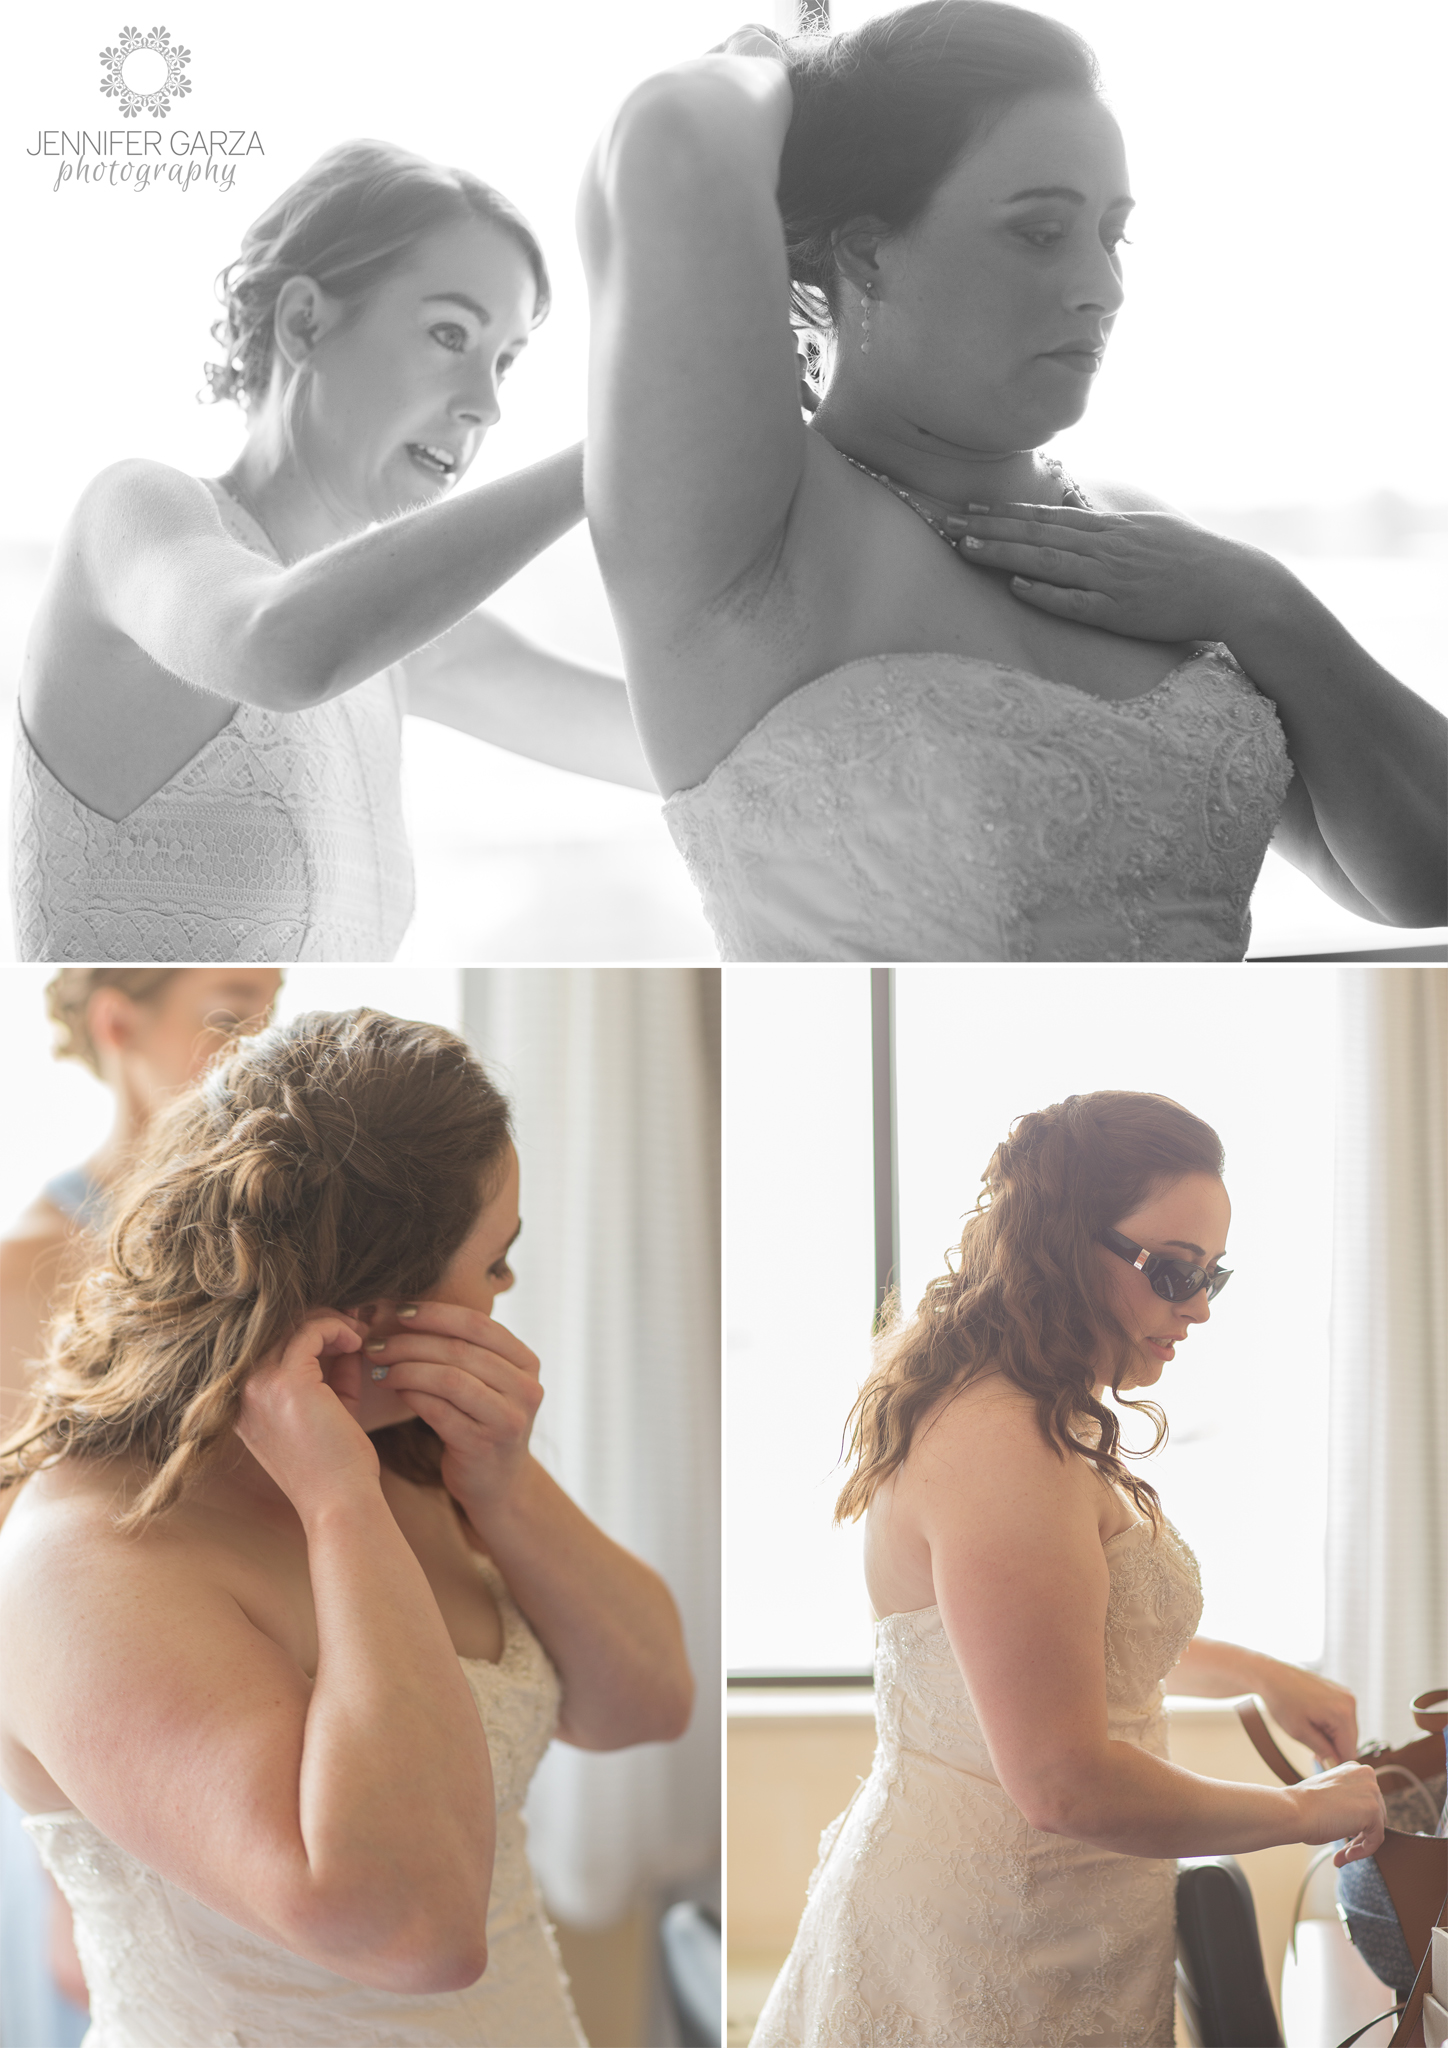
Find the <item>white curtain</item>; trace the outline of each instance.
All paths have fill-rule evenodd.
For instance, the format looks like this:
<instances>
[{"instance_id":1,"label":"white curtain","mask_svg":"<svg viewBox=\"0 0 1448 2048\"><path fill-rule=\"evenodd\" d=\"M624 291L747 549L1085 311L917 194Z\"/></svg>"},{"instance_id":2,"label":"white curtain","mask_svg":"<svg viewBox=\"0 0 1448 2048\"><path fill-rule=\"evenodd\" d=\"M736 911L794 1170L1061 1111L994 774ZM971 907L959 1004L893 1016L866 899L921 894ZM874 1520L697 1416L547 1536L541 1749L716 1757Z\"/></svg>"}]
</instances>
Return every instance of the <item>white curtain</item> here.
<instances>
[{"instance_id":1,"label":"white curtain","mask_svg":"<svg viewBox=\"0 0 1448 2048\"><path fill-rule=\"evenodd\" d=\"M551 1909L574 1927L604 1927L676 1882L705 1881L718 1861L720 1811L720 1369L718 1007L717 969L469 969L464 976L465 1032L515 1105L522 1180L518 1281L499 1311L541 1358L546 1397L533 1438L538 1455L591 1518L662 1573L680 1605L699 1694L693 1724L682 1741L596 1755L555 1744L535 1780L528 1810L532 1855Z\"/></svg>"},{"instance_id":2,"label":"white curtain","mask_svg":"<svg viewBox=\"0 0 1448 2048\"><path fill-rule=\"evenodd\" d=\"M1383 967L1346 970L1340 976L1342 1070L1338 1106L1331 1346L1326 1672L1356 1692L1362 1736L1397 1744L1417 1736L1407 1704L1417 1692L1448 1683L1448 1163L1448 969ZM1283 1339L1290 1342L1291 1282L1283 1276Z\"/></svg>"}]
</instances>

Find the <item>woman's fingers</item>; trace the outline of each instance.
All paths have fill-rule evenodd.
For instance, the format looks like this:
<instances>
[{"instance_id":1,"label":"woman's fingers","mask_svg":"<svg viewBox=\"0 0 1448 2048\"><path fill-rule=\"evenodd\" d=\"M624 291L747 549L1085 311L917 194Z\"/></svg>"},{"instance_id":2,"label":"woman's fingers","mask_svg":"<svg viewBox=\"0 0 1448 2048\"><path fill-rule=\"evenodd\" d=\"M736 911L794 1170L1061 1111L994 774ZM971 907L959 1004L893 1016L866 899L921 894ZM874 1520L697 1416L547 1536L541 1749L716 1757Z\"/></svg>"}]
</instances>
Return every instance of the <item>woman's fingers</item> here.
<instances>
[{"instance_id":1,"label":"woman's fingers","mask_svg":"<svg viewBox=\"0 0 1448 2048\"><path fill-rule=\"evenodd\" d=\"M1053 615L1108 630L1122 630L1116 623L1116 601L1103 591L1064 586L1028 578L1022 575L1013 575L1008 586L1013 596Z\"/></svg>"},{"instance_id":2,"label":"woman's fingers","mask_svg":"<svg viewBox=\"0 0 1448 2048\"><path fill-rule=\"evenodd\" d=\"M537 1356L506 1326L480 1311L441 1301L424 1300L417 1302L377 1303L371 1326L371 1336L390 1339L410 1334L446 1339L498 1357L536 1380L541 1367Z\"/></svg>"}]
</instances>

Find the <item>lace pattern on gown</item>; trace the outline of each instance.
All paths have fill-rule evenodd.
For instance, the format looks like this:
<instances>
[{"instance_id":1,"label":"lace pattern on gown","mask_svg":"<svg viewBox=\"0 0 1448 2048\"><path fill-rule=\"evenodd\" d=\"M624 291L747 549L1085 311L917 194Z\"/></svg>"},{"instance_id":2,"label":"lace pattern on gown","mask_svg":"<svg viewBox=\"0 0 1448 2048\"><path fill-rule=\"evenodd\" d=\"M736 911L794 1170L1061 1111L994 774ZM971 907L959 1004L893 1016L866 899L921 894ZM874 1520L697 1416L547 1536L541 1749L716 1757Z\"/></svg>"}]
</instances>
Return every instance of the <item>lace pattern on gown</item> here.
<instances>
[{"instance_id":1,"label":"lace pattern on gown","mask_svg":"<svg viewBox=\"0 0 1448 2048\"><path fill-rule=\"evenodd\" d=\"M557 1673L490 1564L486 1568L503 1621L504 1645L500 1661L460 1660L488 1736L497 1808L497 1845L487 1924L489 1966L479 1982L461 1992L411 1995L366 1988L293 1954L203 1905L130 1855L76 1812L31 1816L24 1824L74 1910L77 1948L91 1993L93 2023L84 2048L343 2048L433 2048L443 2043L496 2048L587 2048L527 1859L522 1808L528 1784L553 1735L561 1696Z\"/></svg>"},{"instance_id":2,"label":"lace pattern on gown","mask_svg":"<svg viewBox=\"0 0 1448 2048\"><path fill-rule=\"evenodd\" d=\"M853 662L797 689L766 714L704 782L671 796L663 810L726 960L1239 960L1251 935L1248 902L1293 773L1275 711L1222 646L1193 654L1147 693L1117 702L986 660L943 654L881 656Z\"/></svg>"},{"instance_id":3,"label":"lace pattern on gown","mask_svg":"<svg viewBox=\"0 0 1448 2048\"><path fill-rule=\"evenodd\" d=\"M797 1939L761 2015L752 2048L1170 2048L1173 2038L1175 1861L1121 1855L1032 1829L999 1783L937 1607L890 1617L878 1624L876 1654L877 1750L871 1773L846 1811L824 1833ZM1157 1542L1139 1521L1106 1543L1110 1583L1105 1635L1110 1735L1165 1758L1167 1750L1161 1683L1194 1633L1202 1609L1197 1561L1168 1523Z\"/></svg>"},{"instance_id":4,"label":"lace pattern on gown","mask_svg":"<svg viewBox=\"0 0 1448 2048\"><path fill-rule=\"evenodd\" d=\"M413 897L412 863L401 806L401 684L389 670L312 709L281 716L239 703L229 722L157 791L117 822L89 808L61 784L42 761L17 717L13 802L13 889L18 955L25 960L79 961L384 960L393 957L410 920ZM263 532L217 484L210 485L225 526L245 547L277 559Z\"/></svg>"}]
</instances>

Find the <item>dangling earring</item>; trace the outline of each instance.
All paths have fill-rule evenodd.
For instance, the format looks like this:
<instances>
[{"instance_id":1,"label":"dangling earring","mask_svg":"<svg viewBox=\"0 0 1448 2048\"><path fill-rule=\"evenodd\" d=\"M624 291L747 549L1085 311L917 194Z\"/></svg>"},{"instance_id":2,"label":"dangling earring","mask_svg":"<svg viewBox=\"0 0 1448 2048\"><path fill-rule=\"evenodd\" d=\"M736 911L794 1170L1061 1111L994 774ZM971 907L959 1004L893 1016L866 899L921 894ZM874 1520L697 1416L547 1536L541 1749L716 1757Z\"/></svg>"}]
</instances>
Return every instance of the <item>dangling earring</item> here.
<instances>
[{"instance_id":1,"label":"dangling earring","mask_svg":"<svg viewBox=\"0 0 1448 2048\"><path fill-rule=\"evenodd\" d=\"M861 299L861 332L860 353L869 353L869 346L870 297L868 292L862 292Z\"/></svg>"}]
</instances>

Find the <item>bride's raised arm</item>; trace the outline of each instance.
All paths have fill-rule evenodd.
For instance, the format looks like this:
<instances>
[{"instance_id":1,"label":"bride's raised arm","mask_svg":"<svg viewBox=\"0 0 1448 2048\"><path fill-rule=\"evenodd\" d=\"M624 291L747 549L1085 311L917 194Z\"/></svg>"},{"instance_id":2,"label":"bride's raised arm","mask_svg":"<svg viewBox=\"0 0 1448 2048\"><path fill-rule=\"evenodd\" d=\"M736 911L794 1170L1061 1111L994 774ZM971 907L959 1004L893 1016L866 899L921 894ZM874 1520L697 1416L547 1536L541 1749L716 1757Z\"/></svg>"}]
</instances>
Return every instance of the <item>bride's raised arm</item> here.
<instances>
[{"instance_id":1,"label":"bride's raised arm","mask_svg":"<svg viewBox=\"0 0 1448 2048\"><path fill-rule=\"evenodd\" d=\"M593 310L585 495L590 525L621 635L648 753L664 789L676 788L713 763L734 735L726 694L680 690L681 650L725 615L760 600L775 571L806 459L794 344L787 320L789 282L775 189L793 98L783 62L727 52L680 65L646 81L627 99L595 151L580 197L579 227Z\"/></svg>"},{"instance_id":2,"label":"bride's raised arm","mask_svg":"<svg viewBox=\"0 0 1448 2048\"><path fill-rule=\"evenodd\" d=\"M283 1641L262 1572L241 1570L225 1534L212 1546L160 1519L133 1536L111 1528L112 1501L8 1518L1 1621L10 1732L80 1813L123 1849L221 1915L355 1982L396 1992L453 1991L474 1983L486 1966L486 1919L496 1833L491 1766L482 1722L427 1579L381 1491L377 1452L323 1378L324 1357L359 1350L366 1329L343 1315L312 1317L247 1384L238 1432L296 1509L303 1526L316 1620L316 1678L307 1677L301 1644Z\"/></svg>"}]
</instances>

